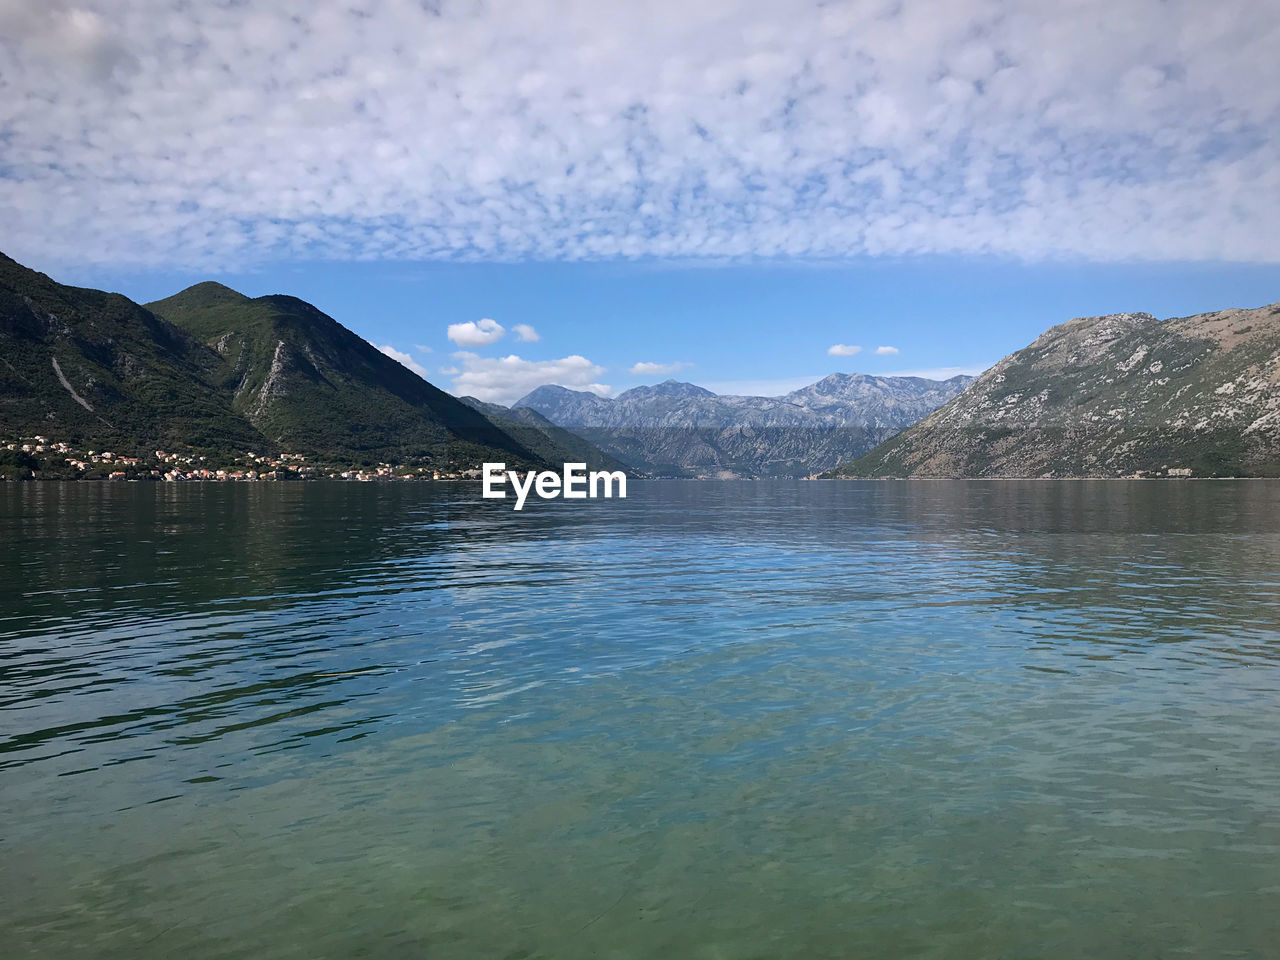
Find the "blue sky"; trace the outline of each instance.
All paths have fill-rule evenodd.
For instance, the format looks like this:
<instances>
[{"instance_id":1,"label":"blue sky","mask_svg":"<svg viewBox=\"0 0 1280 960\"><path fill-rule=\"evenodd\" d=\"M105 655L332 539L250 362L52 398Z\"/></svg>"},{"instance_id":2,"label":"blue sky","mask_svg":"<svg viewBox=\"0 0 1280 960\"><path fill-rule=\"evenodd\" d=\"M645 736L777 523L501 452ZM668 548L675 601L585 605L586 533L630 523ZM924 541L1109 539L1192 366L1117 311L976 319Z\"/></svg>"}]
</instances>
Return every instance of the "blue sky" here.
<instances>
[{"instance_id":1,"label":"blue sky","mask_svg":"<svg viewBox=\"0 0 1280 960\"><path fill-rule=\"evenodd\" d=\"M1280 300L1280 268L1272 265L1029 263L991 259L922 257L833 264L734 264L696 267L653 263L335 263L275 265L252 272L231 274L159 270L136 274L89 269L71 272L67 282L107 285L145 303L212 276L252 296L285 291L314 303L372 342L408 354L436 383L449 387L459 346L447 338L448 325L491 318L508 330L499 341L466 349L478 355L548 362L575 353L606 369L599 379L615 391L672 376L709 386L719 392L781 393L834 371L942 376L979 370L1069 317L1128 311L1150 312L1161 318ZM638 361L689 366L653 375L632 375L628 370ZM852 357L830 356L827 348L837 343L864 347ZM511 330L520 323L535 327L539 341L523 342ZM897 355L876 355L876 346L896 346Z\"/></svg>"},{"instance_id":2,"label":"blue sky","mask_svg":"<svg viewBox=\"0 0 1280 960\"><path fill-rule=\"evenodd\" d=\"M508 402L542 380L609 393L671 374L720 389L775 392L838 369L885 373L979 369L1070 316L1135 309L1165 316L1280 301L1280 7L1270 0L1080 0L1069 5L1002 0L651 0L641 2L356 0L309 5L161 0L0 0L0 250L63 280L113 288L145 301L211 276L252 294L283 291L306 298L447 389Z\"/></svg>"}]
</instances>

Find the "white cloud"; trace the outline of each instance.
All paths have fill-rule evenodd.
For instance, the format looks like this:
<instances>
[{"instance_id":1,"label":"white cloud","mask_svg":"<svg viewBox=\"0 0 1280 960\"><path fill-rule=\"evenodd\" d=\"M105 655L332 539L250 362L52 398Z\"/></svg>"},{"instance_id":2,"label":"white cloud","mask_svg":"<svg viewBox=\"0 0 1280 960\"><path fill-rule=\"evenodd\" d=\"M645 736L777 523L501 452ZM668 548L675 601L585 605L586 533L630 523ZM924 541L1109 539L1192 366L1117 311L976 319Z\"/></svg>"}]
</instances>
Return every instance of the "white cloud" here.
<instances>
[{"instance_id":1,"label":"white cloud","mask_svg":"<svg viewBox=\"0 0 1280 960\"><path fill-rule=\"evenodd\" d=\"M409 354L398 350L388 345L375 345L379 351L397 361L404 366L425 379L428 377L428 371Z\"/></svg>"},{"instance_id":2,"label":"white cloud","mask_svg":"<svg viewBox=\"0 0 1280 960\"><path fill-rule=\"evenodd\" d=\"M0 207L8 253L36 264L184 265L212 269L274 259L498 260L823 258L933 254L1280 262L1280 56L1280 6L1272 0L1082 0L1068 4L1030 4L1009 0L852 0L719 0L715 2L439 4L383 0L317 6L303 18L286 2L193 4L178 0L0 2L0 116L5 131Z\"/></svg>"},{"instance_id":3,"label":"white cloud","mask_svg":"<svg viewBox=\"0 0 1280 960\"><path fill-rule=\"evenodd\" d=\"M597 382L606 369L579 355L544 361L528 361L515 355L499 358L488 358L464 351L454 353L456 365L440 372L454 377L451 391L458 396L473 396L482 400L509 405L537 387L547 384L557 384L571 389L591 391L601 396L608 396L612 391L612 387Z\"/></svg>"},{"instance_id":4,"label":"white cloud","mask_svg":"<svg viewBox=\"0 0 1280 960\"><path fill-rule=\"evenodd\" d=\"M896 355L900 352L898 348L893 346L878 346L875 351L876 355Z\"/></svg>"},{"instance_id":5,"label":"white cloud","mask_svg":"<svg viewBox=\"0 0 1280 960\"><path fill-rule=\"evenodd\" d=\"M462 346L482 346L491 344L502 338L505 332L504 328L494 320L487 318L483 318L478 323L470 321L448 325L447 338Z\"/></svg>"},{"instance_id":6,"label":"white cloud","mask_svg":"<svg viewBox=\"0 0 1280 960\"><path fill-rule=\"evenodd\" d=\"M671 374L690 367L690 363L683 362L661 363L655 362L637 362L628 370L631 375L646 376Z\"/></svg>"},{"instance_id":7,"label":"white cloud","mask_svg":"<svg viewBox=\"0 0 1280 960\"><path fill-rule=\"evenodd\" d=\"M424 354L429 354L434 352L430 346L426 345L418 344L414 344L414 349Z\"/></svg>"},{"instance_id":8,"label":"white cloud","mask_svg":"<svg viewBox=\"0 0 1280 960\"><path fill-rule=\"evenodd\" d=\"M853 356L861 352L862 346L839 344L835 344L828 348L827 353L832 356L839 356L844 357Z\"/></svg>"},{"instance_id":9,"label":"white cloud","mask_svg":"<svg viewBox=\"0 0 1280 960\"><path fill-rule=\"evenodd\" d=\"M511 328L520 340L526 342L538 342L541 338L533 326L526 324L518 324Z\"/></svg>"}]
</instances>

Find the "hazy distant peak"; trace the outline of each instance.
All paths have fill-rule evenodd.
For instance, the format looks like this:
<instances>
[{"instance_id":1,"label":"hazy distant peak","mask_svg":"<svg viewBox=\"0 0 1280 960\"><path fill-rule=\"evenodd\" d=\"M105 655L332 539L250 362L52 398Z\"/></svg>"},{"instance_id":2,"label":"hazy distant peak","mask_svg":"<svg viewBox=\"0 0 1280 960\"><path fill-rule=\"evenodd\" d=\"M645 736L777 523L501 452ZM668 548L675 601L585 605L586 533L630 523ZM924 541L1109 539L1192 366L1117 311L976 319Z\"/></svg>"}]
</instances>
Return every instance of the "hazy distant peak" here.
<instances>
[{"instance_id":1,"label":"hazy distant peak","mask_svg":"<svg viewBox=\"0 0 1280 960\"><path fill-rule=\"evenodd\" d=\"M691 383L669 379L655 385L642 385L626 391L619 395L618 400L660 397L692 398L717 396L711 391Z\"/></svg>"},{"instance_id":2,"label":"hazy distant peak","mask_svg":"<svg viewBox=\"0 0 1280 960\"><path fill-rule=\"evenodd\" d=\"M645 471L663 476L804 476L855 456L951 399L971 380L965 376L946 383L918 378L877 377L861 374L836 374L784 397L722 396L699 386L673 379L628 390L613 399L551 386L540 387L518 402L517 406L534 408L554 424L578 432L606 452Z\"/></svg>"},{"instance_id":3,"label":"hazy distant peak","mask_svg":"<svg viewBox=\"0 0 1280 960\"><path fill-rule=\"evenodd\" d=\"M850 404L859 405L888 403L892 404L905 403L912 405L923 399L930 404L929 409L944 402L972 381L972 377L961 375L945 381L932 380L918 377L878 376L856 373L835 373L813 384L791 392L782 399L812 409L826 408L834 404Z\"/></svg>"},{"instance_id":4,"label":"hazy distant peak","mask_svg":"<svg viewBox=\"0 0 1280 960\"><path fill-rule=\"evenodd\" d=\"M846 388L850 383L859 383L876 379L868 375L857 373L837 373L828 375L817 382L792 393L807 392L822 394L836 393Z\"/></svg>"},{"instance_id":5,"label":"hazy distant peak","mask_svg":"<svg viewBox=\"0 0 1280 960\"><path fill-rule=\"evenodd\" d=\"M584 398L594 400L602 400L598 395L589 391L579 391L555 384L546 384L536 388L514 403L511 407L534 406L541 402L560 402L566 400Z\"/></svg>"}]
</instances>

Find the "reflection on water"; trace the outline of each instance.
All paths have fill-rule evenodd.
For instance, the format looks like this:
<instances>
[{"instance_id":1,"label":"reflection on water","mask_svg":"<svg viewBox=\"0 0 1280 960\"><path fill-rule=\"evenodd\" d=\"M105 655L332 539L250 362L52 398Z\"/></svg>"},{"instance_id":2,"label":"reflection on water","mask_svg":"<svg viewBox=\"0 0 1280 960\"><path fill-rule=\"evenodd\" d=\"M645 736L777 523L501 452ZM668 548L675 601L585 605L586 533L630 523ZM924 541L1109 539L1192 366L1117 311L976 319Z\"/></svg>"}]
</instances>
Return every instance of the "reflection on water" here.
<instances>
[{"instance_id":1,"label":"reflection on water","mask_svg":"<svg viewBox=\"0 0 1280 960\"><path fill-rule=\"evenodd\" d=\"M0 938L9 956L110 957L1266 957L1280 939L1280 483L807 483L635 482L626 501L538 502L519 514L463 485L9 485L0 489Z\"/></svg>"}]
</instances>

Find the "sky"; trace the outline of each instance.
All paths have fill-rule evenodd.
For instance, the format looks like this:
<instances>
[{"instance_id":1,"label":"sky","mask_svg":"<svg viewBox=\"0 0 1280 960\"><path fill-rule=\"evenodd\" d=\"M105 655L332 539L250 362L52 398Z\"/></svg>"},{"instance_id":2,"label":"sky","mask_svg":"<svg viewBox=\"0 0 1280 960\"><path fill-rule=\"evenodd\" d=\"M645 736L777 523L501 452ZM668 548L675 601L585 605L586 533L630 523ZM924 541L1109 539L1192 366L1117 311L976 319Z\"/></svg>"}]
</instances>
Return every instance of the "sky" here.
<instances>
[{"instance_id":1,"label":"sky","mask_svg":"<svg viewBox=\"0 0 1280 960\"><path fill-rule=\"evenodd\" d=\"M674 375L722 392L781 393L834 371L942 376L979 370L1070 316L1142 310L1162 317L1280 301L1280 6L1270 0L1082 0L1052 4L1003 0L602 2L358 0L307 5L174 0L0 0L0 250L63 281L109 288L145 302L211 277L252 295L283 292L306 298L397 359L451 391L507 403L545 381L607 394Z\"/></svg>"}]
</instances>

